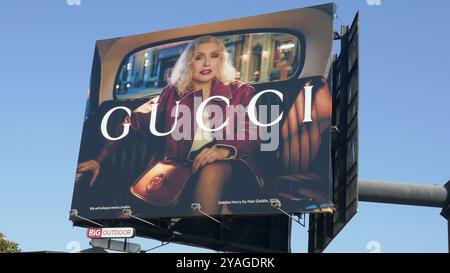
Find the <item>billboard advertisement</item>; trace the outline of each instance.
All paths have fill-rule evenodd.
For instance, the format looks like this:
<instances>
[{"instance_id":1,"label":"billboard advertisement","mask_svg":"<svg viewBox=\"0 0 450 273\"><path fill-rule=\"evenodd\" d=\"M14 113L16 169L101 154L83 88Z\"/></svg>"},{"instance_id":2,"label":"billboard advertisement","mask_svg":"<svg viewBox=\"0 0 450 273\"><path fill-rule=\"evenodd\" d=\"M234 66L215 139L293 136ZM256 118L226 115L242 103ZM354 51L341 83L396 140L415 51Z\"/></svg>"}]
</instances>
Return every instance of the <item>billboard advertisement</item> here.
<instances>
[{"instance_id":1,"label":"billboard advertisement","mask_svg":"<svg viewBox=\"0 0 450 273\"><path fill-rule=\"evenodd\" d=\"M332 100L329 75L331 61L334 5L323 5L315 7L298 9L123 37L101 40L96 42L79 155L76 171L72 207L82 216L91 219L123 219L123 210L132 210L133 214L146 219L166 217L202 216L199 212L214 216L279 214L273 202L288 213L306 213L328 211L332 208L331 181L331 128Z\"/></svg>"}]
</instances>

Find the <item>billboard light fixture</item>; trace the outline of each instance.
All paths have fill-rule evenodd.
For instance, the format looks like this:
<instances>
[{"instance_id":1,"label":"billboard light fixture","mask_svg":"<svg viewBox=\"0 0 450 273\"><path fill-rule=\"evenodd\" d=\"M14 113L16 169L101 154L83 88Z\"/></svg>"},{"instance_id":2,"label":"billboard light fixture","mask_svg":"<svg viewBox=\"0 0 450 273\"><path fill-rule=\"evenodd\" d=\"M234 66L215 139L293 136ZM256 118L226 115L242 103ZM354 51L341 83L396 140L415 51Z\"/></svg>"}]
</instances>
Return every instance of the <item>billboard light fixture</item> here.
<instances>
[{"instance_id":1,"label":"billboard light fixture","mask_svg":"<svg viewBox=\"0 0 450 273\"><path fill-rule=\"evenodd\" d=\"M121 252L133 253L137 253L141 252L141 247L139 244L133 243L128 242L126 238L125 241L113 240L110 238L102 238L100 239L92 239L89 243L92 247L106 249Z\"/></svg>"},{"instance_id":2,"label":"billboard light fixture","mask_svg":"<svg viewBox=\"0 0 450 273\"><path fill-rule=\"evenodd\" d=\"M206 213L201 210L201 204L199 203L192 203L191 205L191 209L194 211L198 212L203 215L226 228L226 229L231 230L228 226L218 220L210 215Z\"/></svg>"},{"instance_id":3,"label":"billboard light fixture","mask_svg":"<svg viewBox=\"0 0 450 273\"><path fill-rule=\"evenodd\" d=\"M105 227L102 224L98 223L87 218L83 217L79 215L77 209L71 209L70 212L70 216L83 220L96 225L101 227Z\"/></svg>"}]
</instances>

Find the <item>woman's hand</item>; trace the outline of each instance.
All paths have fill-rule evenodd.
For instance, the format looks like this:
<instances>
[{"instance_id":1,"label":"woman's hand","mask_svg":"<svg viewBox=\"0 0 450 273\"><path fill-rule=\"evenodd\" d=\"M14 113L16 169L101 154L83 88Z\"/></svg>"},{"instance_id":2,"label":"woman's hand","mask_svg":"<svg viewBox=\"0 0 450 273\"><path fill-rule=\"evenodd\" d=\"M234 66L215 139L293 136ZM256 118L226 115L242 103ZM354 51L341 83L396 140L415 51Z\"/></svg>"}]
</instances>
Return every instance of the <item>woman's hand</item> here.
<instances>
[{"instance_id":1,"label":"woman's hand","mask_svg":"<svg viewBox=\"0 0 450 273\"><path fill-rule=\"evenodd\" d=\"M81 178L84 173L90 171L93 173L92 177L89 183L90 187L92 187L99 174L100 170L100 164L95 160L90 160L81 163L78 165L77 170L76 181L78 182Z\"/></svg>"},{"instance_id":2,"label":"woman's hand","mask_svg":"<svg viewBox=\"0 0 450 273\"><path fill-rule=\"evenodd\" d=\"M211 148L203 148L203 150L198 154L194 160L193 165L193 171L194 173L202 167L206 165L215 161L222 160L227 158L231 155L229 149L224 148L220 147L213 147Z\"/></svg>"}]
</instances>

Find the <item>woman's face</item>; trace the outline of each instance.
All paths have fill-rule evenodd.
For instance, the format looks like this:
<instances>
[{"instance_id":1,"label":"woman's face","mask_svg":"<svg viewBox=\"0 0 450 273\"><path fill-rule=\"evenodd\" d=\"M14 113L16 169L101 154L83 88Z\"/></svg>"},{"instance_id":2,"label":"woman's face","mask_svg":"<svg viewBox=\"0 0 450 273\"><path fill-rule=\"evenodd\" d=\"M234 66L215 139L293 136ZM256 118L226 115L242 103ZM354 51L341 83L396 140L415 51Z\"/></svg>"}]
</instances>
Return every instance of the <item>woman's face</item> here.
<instances>
[{"instance_id":1,"label":"woman's face","mask_svg":"<svg viewBox=\"0 0 450 273\"><path fill-rule=\"evenodd\" d=\"M192 80L198 83L206 83L211 81L219 74L220 62L220 56L219 49L218 45L214 42L210 42L208 43L204 43L197 46L194 52L194 56L193 67L193 75Z\"/></svg>"}]
</instances>

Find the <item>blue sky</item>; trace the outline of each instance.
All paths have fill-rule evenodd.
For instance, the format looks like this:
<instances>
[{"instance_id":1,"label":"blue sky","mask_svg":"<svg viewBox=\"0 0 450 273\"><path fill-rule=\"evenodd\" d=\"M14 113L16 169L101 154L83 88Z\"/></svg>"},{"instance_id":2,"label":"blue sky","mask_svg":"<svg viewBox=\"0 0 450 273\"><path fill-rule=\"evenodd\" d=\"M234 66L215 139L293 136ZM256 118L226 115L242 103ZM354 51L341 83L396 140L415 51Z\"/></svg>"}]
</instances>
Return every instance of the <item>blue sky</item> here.
<instances>
[{"instance_id":1,"label":"blue sky","mask_svg":"<svg viewBox=\"0 0 450 273\"><path fill-rule=\"evenodd\" d=\"M95 40L135 34L309 6L328 1L224 1L220 2L200 1L127 1L81 0L81 6L68 6L66 0L2 1L0 12L0 60L4 63L0 67L0 115L4 118L0 133L0 229L10 239L19 243L23 250L55 250L66 251L70 241L79 242L81 249L89 247L84 228L73 228L68 218L84 113L85 103ZM450 2L446 0L423 1L381 0L379 6L368 5L366 0L337 1L339 19L349 24L358 9L361 15L360 32L360 178L434 184L443 184L450 179L449 165L450 143L450 91L447 85L450 66L448 15ZM367 252L373 243L383 252L447 252L447 233L446 220L439 215L440 209L368 203L359 203L359 212L328 248L327 252ZM307 230L294 224L292 246L293 252L304 252L307 248ZM167 252L194 252L206 250L170 244L159 251ZM158 241L134 239L146 249L158 245Z\"/></svg>"}]
</instances>

